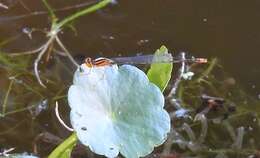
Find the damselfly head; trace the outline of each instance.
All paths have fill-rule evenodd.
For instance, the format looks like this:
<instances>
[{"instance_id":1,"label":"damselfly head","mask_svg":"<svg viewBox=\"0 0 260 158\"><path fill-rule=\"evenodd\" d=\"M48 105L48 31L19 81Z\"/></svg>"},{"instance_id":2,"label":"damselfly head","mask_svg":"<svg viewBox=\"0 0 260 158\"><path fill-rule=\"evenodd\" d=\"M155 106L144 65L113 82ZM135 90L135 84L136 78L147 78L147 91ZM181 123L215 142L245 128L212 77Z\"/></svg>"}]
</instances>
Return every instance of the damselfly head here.
<instances>
[{"instance_id":1,"label":"damselfly head","mask_svg":"<svg viewBox=\"0 0 260 158\"><path fill-rule=\"evenodd\" d=\"M85 66L89 67L89 68L93 67L93 60L91 58L87 57L84 62Z\"/></svg>"}]
</instances>

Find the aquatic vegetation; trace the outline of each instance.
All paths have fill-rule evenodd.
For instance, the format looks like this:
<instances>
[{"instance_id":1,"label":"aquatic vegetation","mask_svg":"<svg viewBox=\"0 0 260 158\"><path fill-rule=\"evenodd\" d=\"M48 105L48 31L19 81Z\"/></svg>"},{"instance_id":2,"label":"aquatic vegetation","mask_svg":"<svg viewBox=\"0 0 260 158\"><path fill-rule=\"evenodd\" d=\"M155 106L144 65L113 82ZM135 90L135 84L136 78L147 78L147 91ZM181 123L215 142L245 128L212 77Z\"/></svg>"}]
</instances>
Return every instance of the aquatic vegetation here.
<instances>
[{"instance_id":1,"label":"aquatic vegetation","mask_svg":"<svg viewBox=\"0 0 260 158\"><path fill-rule=\"evenodd\" d=\"M73 128L74 128L78 138L82 143L90 147L93 152L104 155L108 157L115 157L120 153L127 157L137 157L144 156L152 152L154 146L158 146L164 142L170 129L170 118L167 112L163 109L164 105L164 98L162 93L158 87L149 81L144 72L133 66L125 65L118 67L118 65L97 67L87 67L86 64L82 64L75 73L73 83L69 90L68 94L69 104L71 108L71 119ZM166 73L172 73L168 69L173 64L163 64L166 69L160 69L151 67L150 71L156 75L160 72L165 73L166 77L164 78L167 82L171 76ZM157 50L157 54L167 53L167 48L163 46L161 49ZM162 85L161 81L166 82L162 79L159 83ZM52 153L49 157L54 157ZM75 139L73 136L69 139ZM61 151L57 152L53 153L61 153Z\"/></svg>"},{"instance_id":2,"label":"aquatic vegetation","mask_svg":"<svg viewBox=\"0 0 260 158\"><path fill-rule=\"evenodd\" d=\"M152 65L151 63L151 68L148 70L147 75L150 81L157 85L161 90L162 91L164 91L167 86L169 81L170 81L171 77L172 67L173 69L173 64L171 63L153 63ZM168 49L164 46L163 46L155 52L155 56L158 55L158 56L163 54L167 54L168 53Z\"/></svg>"},{"instance_id":3,"label":"aquatic vegetation","mask_svg":"<svg viewBox=\"0 0 260 158\"><path fill-rule=\"evenodd\" d=\"M259 101L253 99L234 82L234 78L230 77L216 59L210 60L208 64L189 63L181 62L172 69L173 65L169 63L153 63L147 72L132 65L115 65L89 68L83 64L76 71L72 65L79 65L69 53L60 37L61 30L70 25L76 19L103 7L111 1L105 0L64 19L58 20L56 13L47 2L43 1L48 9L52 22L52 26L45 34L47 38L46 42L37 49L25 52L9 54L1 51L0 58L1 89L0 94L1 99L0 136L0 149L11 146L18 148L13 153L26 150L42 157L56 158L61 157L65 158L74 157L96 157L95 153L115 158L119 153L126 157L137 157L141 156L152 157L250 157L259 156L260 138ZM68 124L69 118L74 131L68 131L59 124L54 112L54 106L59 101L61 118ZM155 52L155 56L168 53L167 47L163 46ZM62 52L55 49L54 44L61 47ZM73 64L64 62L67 56ZM185 53L181 53L181 58L186 59ZM74 80L71 84L73 71L75 71ZM1 42L0 47L10 41ZM46 131L50 134L42 134ZM83 148L83 152L79 150Z\"/></svg>"}]
</instances>

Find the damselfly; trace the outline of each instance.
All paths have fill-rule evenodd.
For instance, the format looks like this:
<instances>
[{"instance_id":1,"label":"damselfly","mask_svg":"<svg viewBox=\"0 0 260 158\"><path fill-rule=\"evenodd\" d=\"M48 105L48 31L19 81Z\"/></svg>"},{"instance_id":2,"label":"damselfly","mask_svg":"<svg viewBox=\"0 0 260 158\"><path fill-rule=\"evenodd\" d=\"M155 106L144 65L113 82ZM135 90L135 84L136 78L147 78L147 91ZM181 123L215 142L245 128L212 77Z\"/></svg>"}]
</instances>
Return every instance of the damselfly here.
<instances>
[{"instance_id":1,"label":"damselfly","mask_svg":"<svg viewBox=\"0 0 260 158\"><path fill-rule=\"evenodd\" d=\"M93 60L90 58L86 58L85 61L86 66L90 67L97 66L97 67L102 66L117 64L143 64L162 63L179 63L183 62L188 63L207 63L207 59L205 58L194 58L196 57L186 58L174 57L170 54L164 54L162 55L144 55L128 57L123 57L105 58L98 58Z\"/></svg>"}]
</instances>

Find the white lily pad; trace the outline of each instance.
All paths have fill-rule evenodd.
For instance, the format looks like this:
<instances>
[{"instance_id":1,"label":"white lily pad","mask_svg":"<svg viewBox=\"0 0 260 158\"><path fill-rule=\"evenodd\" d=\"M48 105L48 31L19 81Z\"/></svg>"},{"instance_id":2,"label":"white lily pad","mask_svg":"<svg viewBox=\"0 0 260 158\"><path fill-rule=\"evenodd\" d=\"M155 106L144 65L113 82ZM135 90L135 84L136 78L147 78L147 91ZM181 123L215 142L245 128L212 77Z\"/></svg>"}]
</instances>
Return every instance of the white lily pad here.
<instances>
[{"instance_id":1,"label":"white lily pad","mask_svg":"<svg viewBox=\"0 0 260 158\"><path fill-rule=\"evenodd\" d=\"M88 146L95 153L109 157L116 157L120 153L126 157L132 158L144 156L152 152L154 147L160 145L166 140L167 134L170 130L170 118L167 112L163 109L164 105L164 97L159 88L149 81L144 72L133 66L127 65L123 65L118 68L117 65L89 68L82 64L81 67L75 72L73 84L70 88L68 94L68 99L71 110L70 117L72 125L76 132L78 138L84 145Z\"/></svg>"}]
</instances>

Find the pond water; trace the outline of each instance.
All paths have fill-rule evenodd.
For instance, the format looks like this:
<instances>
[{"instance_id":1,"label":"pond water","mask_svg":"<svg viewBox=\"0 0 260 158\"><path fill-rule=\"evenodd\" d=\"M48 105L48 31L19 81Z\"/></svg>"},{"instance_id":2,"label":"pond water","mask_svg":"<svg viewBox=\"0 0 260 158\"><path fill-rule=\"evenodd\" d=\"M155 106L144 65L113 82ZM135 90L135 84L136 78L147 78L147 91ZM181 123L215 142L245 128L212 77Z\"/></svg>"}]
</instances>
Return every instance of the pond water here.
<instances>
[{"instance_id":1,"label":"pond water","mask_svg":"<svg viewBox=\"0 0 260 158\"><path fill-rule=\"evenodd\" d=\"M245 1L228 2L223 0L214 2L210 2L203 0L194 2L186 1L178 1L166 0L162 2L158 0L148 1L142 1L132 0L130 1L119 1L117 4L97 13L83 17L76 22L74 27L77 29L77 36L71 31L64 32L64 41L71 53L94 57L101 56L115 56L119 53L123 55L134 55L141 52L147 53L151 53L161 45L164 44L173 52L185 51L195 56L212 57L218 57L221 61L227 71L231 73L243 85L257 94L260 89L260 83L259 54L260 46L258 42L260 41L260 34L258 30L260 25L259 19L260 13L259 9L260 2L254 0L245 2ZM30 11L44 11L45 9L41 2L27 0L23 2L27 9L18 2L14 0L6 0L6 3L11 5L9 10L1 9L0 32L2 40L21 33L24 27L46 28L50 25L46 15L23 18L16 20L4 20L11 16L26 14ZM3 49L7 51L12 50L20 51L29 49L38 44L42 41L35 36L33 42L25 38L18 39L13 47ZM81 1L74 2L55 1L54 8L60 8L71 5L75 3L79 4ZM67 15L72 12L58 12L62 15ZM251 90L253 85L256 90Z\"/></svg>"},{"instance_id":2,"label":"pond water","mask_svg":"<svg viewBox=\"0 0 260 158\"><path fill-rule=\"evenodd\" d=\"M223 71L230 75L235 82L240 87L255 100L259 100L260 90L260 43L260 9L260 1L255 0L247 1L238 0L236 1L227 1L223 0L213 1L201 0L197 1L165 0L133 0L129 1L119 0L116 3L93 14L82 17L73 23L73 29L64 29L60 36L64 44L76 59L88 56L93 58L102 56L106 57L123 56L130 56L140 54L151 54L162 45L166 45L170 52L177 55L181 51L187 52L191 55L211 59L217 57L223 67ZM50 26L50 19L46 13L46 9L41 1L29 0L2 0L0 3L7 5L9 9L0 8L0 41L1 51L13 53L25 51L34 49L41 45L45 40L44 34L38 32L32 33L32 40L24 32L26 28L48 29ZM29 119L31 115L17 113L15 117L7 117L0 120L1 130L10 134L0 133L0 148L6 148L18 144L18 151L32 151L32 140L36 140L34 136L43 131L50 131L62 137L68 134L58 123L54 123L56 120L52 110L49 109L35 119ZM67 87L63 85L59 87L60 83L49 91L43 90L28 77L24 77L26 84L31 83L35 86L34 91L39 91L40 95L33 95L27 94L26 90L17 88L14 93L14 98L9 99L9 103L19 100L23 104L32 105L41 103L45 100L41 95L50 97L57 94L60 88L63 95ZM65 59L67 70L58 73L60 81L68 82L72 79L73 65ZM81 0L67 1L56 0L49 2L53 8L61 8L87 2ZM9 85L10 72L3 72L0 80L1 88L1 96L3 99ZM48 76L55 78L59 68L53 68L54 63L46 64L49 68ZM64 11L58 11L57 15L62 18L80 9L71 9ZM18 17L20 15L27 15L36 11L45 11L42 15ZM22 126L15 130L5 131L13 126L19 126L19 122ZM21 94L28 95L27 97L15 96ZM61 113L66 113L68 109L63 109ZM22 135L18 135L16 130L19 130ZM24 120L26 123L20 122L16 120ZM48 147L42 150L50 151ZM66 104L66 100L62 103ZM49 117L52 119L45 119Z\"/></svg>"}]
</instances>

